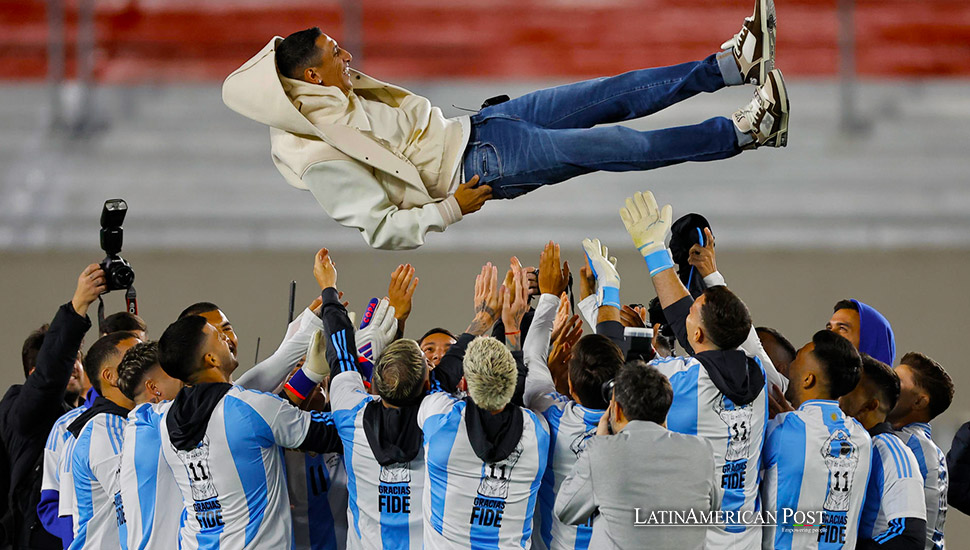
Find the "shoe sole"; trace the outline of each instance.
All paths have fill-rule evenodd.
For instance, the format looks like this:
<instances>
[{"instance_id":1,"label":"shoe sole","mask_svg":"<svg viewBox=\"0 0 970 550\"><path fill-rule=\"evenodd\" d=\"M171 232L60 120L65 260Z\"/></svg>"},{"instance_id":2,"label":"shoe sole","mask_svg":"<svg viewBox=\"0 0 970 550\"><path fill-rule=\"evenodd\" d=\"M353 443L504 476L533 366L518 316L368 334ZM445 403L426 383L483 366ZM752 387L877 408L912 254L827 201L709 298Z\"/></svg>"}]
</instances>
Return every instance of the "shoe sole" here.
<instances>
[{"instance_id":1,"label":"shoe sole","mask_svg":"<svg viewBox=\"0 0 970 550\"><path fill-rule=\"evenodd\" d=\"M788 136L789 112L790 108L789 99L787 94L787 90L782 73L780 69L773 69L768 76L770 79L774 74L774 80L776 85L781 111L779 130L766 141L770 143L774 139L773 147L783 147L787 146Z\"/></svg>"},{"instance_id":2,"label":"shoe sole","mask_svg":"<svg viewBox=\"0 0 970 550\"><path fill-rule=\"evenodd\" d=\"M761 26L762 36L767 38L767 52L763 47L762 52L763 62L761 74L766 76L774 69L775 45L776 16L774 0L759 0L758 8L761 10Z\"/></svg>"}]
</instances>

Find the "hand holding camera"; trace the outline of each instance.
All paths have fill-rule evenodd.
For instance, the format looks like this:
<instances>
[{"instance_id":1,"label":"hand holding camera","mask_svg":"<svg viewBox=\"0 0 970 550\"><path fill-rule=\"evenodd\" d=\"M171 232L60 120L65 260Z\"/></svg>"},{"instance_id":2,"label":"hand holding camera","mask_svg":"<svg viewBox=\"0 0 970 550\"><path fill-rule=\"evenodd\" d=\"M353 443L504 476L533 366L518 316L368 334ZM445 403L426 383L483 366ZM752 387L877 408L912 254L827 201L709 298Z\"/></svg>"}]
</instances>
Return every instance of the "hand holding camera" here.
<instances>
[{"instance_id":1,"label":"hand holding camera","mask_svg":"<svg viewBox=\"0 0 970 550\"><path fill-rule=\"evenodd\" d=\"M89 306L103 293L107 291L105 276L101 268L98 264L89 264L82 272L79 276L76 290L71 302L73 308L76 313L82 317L86 316Z\"/></svg>"}]
</instances>

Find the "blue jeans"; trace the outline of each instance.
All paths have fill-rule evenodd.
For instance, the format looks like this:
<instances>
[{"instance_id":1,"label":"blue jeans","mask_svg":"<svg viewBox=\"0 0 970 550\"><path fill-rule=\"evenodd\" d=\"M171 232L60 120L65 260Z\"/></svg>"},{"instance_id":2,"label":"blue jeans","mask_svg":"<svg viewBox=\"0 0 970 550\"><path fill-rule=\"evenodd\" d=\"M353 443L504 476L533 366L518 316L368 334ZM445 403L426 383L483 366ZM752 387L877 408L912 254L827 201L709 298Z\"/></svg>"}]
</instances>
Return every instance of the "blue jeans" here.
<instances>
[{"instance_id":1,"label":"blue jeans","mask_svg":"<svg viewBox=\"0 0 970 550\"><path fill-rule=\"evenodd\" d=\"M495 198L513 198L541 187L594 171L642 171L689 161L710 161L731 157L741 152L732 120L724 117L713 118L699 124L651 131L638 131L622 126L594 127L600 124L612 123L646 116L701 92L713 92L725 86L716 56L712 55L704 60L667 67L647 69L541 90L483 109L471 117L471 135L464 154L463 167L466 181L477 173L481 182L492 186Z\"/></svg>"}]
</instances>

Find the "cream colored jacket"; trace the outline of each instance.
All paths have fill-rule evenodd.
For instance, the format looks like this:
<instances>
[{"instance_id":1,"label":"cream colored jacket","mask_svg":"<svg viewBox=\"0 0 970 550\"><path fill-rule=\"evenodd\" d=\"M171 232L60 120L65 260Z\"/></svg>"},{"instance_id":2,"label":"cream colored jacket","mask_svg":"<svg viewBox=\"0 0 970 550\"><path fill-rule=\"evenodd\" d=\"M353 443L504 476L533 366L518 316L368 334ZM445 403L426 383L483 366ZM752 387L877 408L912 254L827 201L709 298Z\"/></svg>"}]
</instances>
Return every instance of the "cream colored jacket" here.
<instances>
[{"instance_id":1,"label":"cream colored jacket","mask_svg":"<svg viewBox=\"0 0 970 550\"><path fill-rule=\"evenodd\" d=\"M312 85L280 76L276 68L275 49L282 38L274 37L261 51L228 76L222 87L224 104L240 114L269 126L273 161L285 180L294 187L309 190L332 218L343 225L358 229L371 247L386 249L412 249L423 244L427 231L441 231L463 217L453 192L468 133L468 119L447 119L423 97L351 70L355 97L343 102L335 100L334 88ZM380 102L395 109L398 116L385 116L371 124L374 112L359 112L367 101Z\"/></svg>"}]
</instances>

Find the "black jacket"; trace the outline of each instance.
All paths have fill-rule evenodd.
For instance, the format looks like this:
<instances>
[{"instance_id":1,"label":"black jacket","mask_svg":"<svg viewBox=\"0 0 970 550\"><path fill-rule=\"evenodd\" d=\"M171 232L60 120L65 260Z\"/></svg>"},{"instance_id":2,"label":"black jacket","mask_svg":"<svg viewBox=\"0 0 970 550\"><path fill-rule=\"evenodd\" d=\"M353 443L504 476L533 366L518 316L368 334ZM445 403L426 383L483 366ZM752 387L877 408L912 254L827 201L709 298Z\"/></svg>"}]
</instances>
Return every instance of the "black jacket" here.
<instances>
[{"instance_id":1,"label":"black jacket","mask_svg":"<svg viewBox=\"0 0 970 550\"><path fill-rule=\"evenodd\" d=\"M962 425L954 437L950 450L947 454L947 463L949 479L948 498L948 505L966 514L970 514L970 422Z\"/></svg>"},{"instance_id":2,"label":"black jacket","mask_svg":"<svg viewBox=\"0 0 970 550\"><path fill-rule=\"evenodd\" d=\"M14 547L61 549L63 544L60 539L46 532L41 525L36 512L42 477L43 452L47 438L54 424L68 409L65 403L65 393L83 337L91 325L90 320L77 314L70 303L60 307L51 324L38 355L36 367L23 385L13 385L0 402L0 434L3 450L9 463L9 472L4 472L8 499L11 504Z\"/></svg>"}]
</instances>

